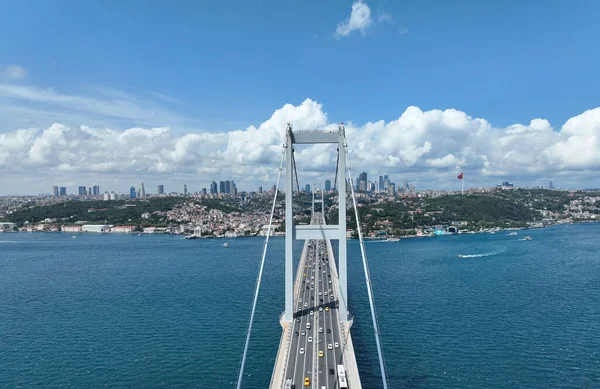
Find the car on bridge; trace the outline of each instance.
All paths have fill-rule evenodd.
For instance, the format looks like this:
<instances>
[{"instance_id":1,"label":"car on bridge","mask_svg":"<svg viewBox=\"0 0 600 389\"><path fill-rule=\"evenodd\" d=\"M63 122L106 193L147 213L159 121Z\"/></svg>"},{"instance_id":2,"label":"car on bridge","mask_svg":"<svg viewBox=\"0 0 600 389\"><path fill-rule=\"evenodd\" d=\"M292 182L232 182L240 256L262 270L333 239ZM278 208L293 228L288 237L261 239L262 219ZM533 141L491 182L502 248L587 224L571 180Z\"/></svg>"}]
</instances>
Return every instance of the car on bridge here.
<instances>
[{"instance_id":1,"label":"car on bridge","mask_svg":"<svg viewBox=\"0 0 600 389\"><path fill-rule=\"evenodd\" d=\"M310 386L310 379L309 377L305 377L304 384L304 386Z\"/></svg>"}]
</instances>

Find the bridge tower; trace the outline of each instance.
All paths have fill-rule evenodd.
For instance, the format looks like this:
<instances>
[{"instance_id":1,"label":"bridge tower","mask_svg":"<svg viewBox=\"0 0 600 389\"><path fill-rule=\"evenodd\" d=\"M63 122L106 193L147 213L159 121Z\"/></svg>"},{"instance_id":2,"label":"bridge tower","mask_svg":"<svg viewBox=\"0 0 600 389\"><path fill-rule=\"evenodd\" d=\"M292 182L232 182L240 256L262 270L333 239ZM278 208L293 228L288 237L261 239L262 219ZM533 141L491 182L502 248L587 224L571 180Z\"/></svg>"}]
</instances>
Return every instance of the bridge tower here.
<instances>
[{"instance_id":1,"label":"bridge tower","mask_svg":"<svg viewBox=\"0 0 600 389\"><path fill-rule=\"evenodd\" d=\"M339 264L339 318L342 323L346 323L348 319L347 302L347 253L346 230L346 196L347 192L346 179L346 143L344 127L341 123L336 131L294 131L289 123L286 130L286 145L288 149L286 155L285 197L286 201L285 210L286 219L285 224L286 233L285 240L285 310L282 320L286 322L292 322L294 309L293 294L294 285L293 278L293 254L294 240L303 240L322 239L339 240L338 260ZM293 190L295 165L293 153L295 144L337 144L339 155L339 164L337 172L337 180L339 215L338 225L295 225L293 219Z\"/></svg>"}]
</instances>

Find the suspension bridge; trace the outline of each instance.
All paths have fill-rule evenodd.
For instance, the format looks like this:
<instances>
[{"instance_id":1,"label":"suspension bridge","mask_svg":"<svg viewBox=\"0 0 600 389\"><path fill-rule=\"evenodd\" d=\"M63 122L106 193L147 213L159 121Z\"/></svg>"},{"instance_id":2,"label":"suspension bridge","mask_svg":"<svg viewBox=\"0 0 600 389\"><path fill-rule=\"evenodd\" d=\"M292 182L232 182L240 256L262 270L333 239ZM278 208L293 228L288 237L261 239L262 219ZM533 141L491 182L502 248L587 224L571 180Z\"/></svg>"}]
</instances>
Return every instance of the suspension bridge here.
<instances>
[{"instance_id":1,"label":"suspension bridge","mask_svg":"<svg viewBox=\"0 0 600 389\"><path fill-rule=\"evenodd\" d=\"M270 383L270 389L296 389L303 387L314 389L362 388L351 335L353 316L348 312L346 227L347 198L350 197L355 215L375 337L383 388L387 389L388 385L366 253L358 215L351 170L348 160L348 149L344 125L340 124L337 130L296 131L288 124L283 147L267 235L264 244L236 387L243 388L244 367L247 357L252 328L278 193L285 164L285 287L284 311L280 317L282 334ZM312 144L337 144L337 156L335 184L339 219L336 224L326 224L323 190L319 190L322 198L317 197L313 186L311 223L307 225L294 224L293 203L294 181L299 191L294 145L307 145ZM302 252L294 278L294 245L297 240L304 241ZM339 240L337 265L330 240Z\"/></svg>"}]
</instances>

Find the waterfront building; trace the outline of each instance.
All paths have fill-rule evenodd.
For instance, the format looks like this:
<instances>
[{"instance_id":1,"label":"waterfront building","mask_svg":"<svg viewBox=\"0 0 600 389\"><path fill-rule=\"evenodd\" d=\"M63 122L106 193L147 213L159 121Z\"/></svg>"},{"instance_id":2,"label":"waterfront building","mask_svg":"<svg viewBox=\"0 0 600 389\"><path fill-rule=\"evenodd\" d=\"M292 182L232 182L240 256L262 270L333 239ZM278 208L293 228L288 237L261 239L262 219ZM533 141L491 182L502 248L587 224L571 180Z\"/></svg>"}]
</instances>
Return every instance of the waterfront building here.
<instances>
[{"instance_id":1,"label":"waterfront building","mask_svg":"<svg viewBox=\"0 0 600 389\"><path fill-rule=\"evenodd\" d=\"M69 226L61 226L61 231L64 232L81 232L82 230L82 226L76 225L73 225Z\"/></svg>"},{"instance_id":2,"label":"waterfront building","mask_svg":"<svg viewBox=\"0 0 600 389\"><path fill-rule=\"evenodd\" d=\"M130 233L135 231L135 226L115 226L111 228L111 232L120 233Z\"/></svg>"},{"instance_id":3,"label":"waterfront building","mask_svg":"<svg viewBox=\"0 0 600 389\"><path fill-rule=\"evenodd\" d=\"M111 228L107 225L82 225L81 227L81 231L84 232L108 232ZM109 192L105 192L106 195Z\"/></svg>"}]
</instances>

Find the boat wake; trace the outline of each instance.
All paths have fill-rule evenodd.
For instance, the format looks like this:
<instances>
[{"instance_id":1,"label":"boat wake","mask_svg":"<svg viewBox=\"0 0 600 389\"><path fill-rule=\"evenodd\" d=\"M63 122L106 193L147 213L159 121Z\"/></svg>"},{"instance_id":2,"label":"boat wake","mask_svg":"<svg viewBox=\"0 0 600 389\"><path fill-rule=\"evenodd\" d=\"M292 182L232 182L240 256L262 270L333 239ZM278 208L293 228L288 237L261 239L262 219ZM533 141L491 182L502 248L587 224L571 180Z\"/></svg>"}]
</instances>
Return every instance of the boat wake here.
<instances>
[{"instance_id":1,"label":"boat wake","mask_svg":"<svg viewBox=\"0 0 600 389\"><path fill-rule=\"evenodd\" d=\"M506 251L506 247L492 252L479 253L475 254L459 254L458 258L475 258L486 257L500 254Z\"/></svg>"}]
</instances>

